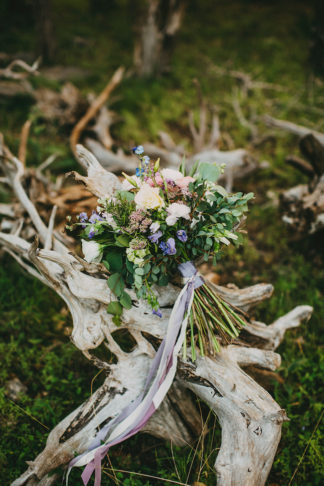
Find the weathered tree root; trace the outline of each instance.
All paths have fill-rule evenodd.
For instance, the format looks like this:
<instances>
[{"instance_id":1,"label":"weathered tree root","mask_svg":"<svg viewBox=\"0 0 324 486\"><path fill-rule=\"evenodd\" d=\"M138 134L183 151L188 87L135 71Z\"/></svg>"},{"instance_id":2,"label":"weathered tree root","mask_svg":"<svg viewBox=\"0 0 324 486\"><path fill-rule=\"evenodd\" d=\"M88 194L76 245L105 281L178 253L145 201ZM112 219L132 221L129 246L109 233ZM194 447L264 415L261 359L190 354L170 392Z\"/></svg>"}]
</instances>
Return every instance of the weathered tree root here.
<instances>
[{"instance_id":1,"label":"weathered tree root","mask_svg":"<svg viewBox=\"0 0 324 486\"><path fill-rule=\"evenodd\" d=\"M67 304L73 319L72 342L97 366L104 369L107 374L104 384L83 404L61 421L49 434L45 449L29 465L27 471L14 482L13 486L55 485L56 478L48 475L53 469L67 464L74 455L85 451L100 428L140 394L151 361L155 352L149 340L144 337L143 332L161 340L165 332L171 308L180 289L170 285L160 293L160 303L164 313L162 319L153 316L146 304L137 300L135 294L131 293L133 308L125 313L121 328L127 330L137 343L129 354L122 350L114 338L116 328L106 310L106 305L111 299L101 264L89 264L69 253L68 248L55 236L53 221L47 225L43 222L21 183L25 169L19 160L0 146L0 162L5 178L21 205L22 213L28 213L22 224L25 230L29 226L36 230L43 248L39 248L38 239L31 243L20 237L16 230L11 233L0 232L0 242L3 249L13 256L29 273L56 291ZM256 342L258 347L226 346L213 358L198 358L195 363L180 361L177 379L164 402L143 430L156 436L165 438L179 444L190 442L200 429L200 418L186 388L205 401L218 417L222 428L222 443L215 465L219 486L263 486L268 476L280 438L282 421L287 420L286 414L267 392L244 371L250 366L274 371L280 364L280 356L274 352L284 336L286 330L300 325L301 321L310 317L313 308L305 305L298 307L269 326L254 321L245 328L244 341ZM87 170L88 176L81 179L96 196L111 195L120 183L114 175L105 171L91 154L81 146L77 146L79 161ZM230 302L245 310L270 296L273 288L269 285L262 284L240 290L217 287ZM95 357L95 349L103 342L116 357L117 363L112 365Z\"/></svg>"}]
</instances>

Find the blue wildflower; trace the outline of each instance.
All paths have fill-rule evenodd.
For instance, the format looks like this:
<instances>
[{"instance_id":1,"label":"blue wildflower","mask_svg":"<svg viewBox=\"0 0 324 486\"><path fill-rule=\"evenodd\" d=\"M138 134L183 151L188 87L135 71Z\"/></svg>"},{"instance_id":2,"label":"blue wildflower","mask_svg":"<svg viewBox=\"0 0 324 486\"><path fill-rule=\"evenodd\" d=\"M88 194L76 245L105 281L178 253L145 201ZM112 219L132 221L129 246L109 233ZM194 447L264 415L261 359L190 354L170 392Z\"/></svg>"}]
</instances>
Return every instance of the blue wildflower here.
<instances>
[{"instance_id":1,"label":"blue wildflower","mask_svg":"<svg viewBox=\"0 0 324 486\"><path fill-rule=\"evenodd\" d=\"M140 145L135 147L131 150L137 155L140 155L144 153L144 149L142 145Z\"/></svg>"},{"instance_id":2,"label":"blue wildflower","mask_svg":"<svg viewBox=\"0 0 324 486\"><path fill-rule=\"evenodd\" d=\"M143 160L144 165L148 165L150 161L150 157L146 155L142 157L142 162Z\"/></svg>"},{"instance_id":3,"label":"blue wildflower","mask_svg":"<svg viewBox=\"0 0 324 486\"><path fill-rule=\"evenodd\" d=\"M159 245L159 247L162 251L164 255L167 255L168 247L166 243L162 241Z\"/></svg>"},{"instance_id":4,"label":"blue wildflower","mask_svg":"<svg viewBox=\"0 0 324 486\"><path fill-rule=\"evenodd\" d=\"M185 230L178 230L176 233L178 239L182 242L186 242L188 238Z\"/></svg>"},{"instance_id":5,"label":"blue wildflower","mask_svg":"<svg viewBox=\"0 0 324 486\"><path fill-rule=\"evenodd\" d=\"M162 236L162 230L161 232L160 230L156 232L149 236L148 239L153 243L158 243L159 238Z\"/></svg>"},{"instance_id":6,"label":"blue wildflower","mask_svg":"<svg viewBox=\"0 0 324 486\"><path fill-rule=\"evenodd\" d=\"M136 176L140 177L144 172L144 169L142 168L136 168L136 172L135 170Z\"/></svg>"},{"instance_id":7,"label":"blue wildflower","mask_svg":"<svg viewBox=\"0 0 324 486\"><path fill-rule=\"evenodd\" d=\"M173 238L169 238L166 243L162 241L159 246L163 253L163 255L174 255L176 252L175 241Z\"/></svg>"},{"instance_id":8,"label":"blue wildflower","mask_svg":"<svg viewBox=\"0 0 324 486\"><path fill-rule=\"evenodd\" d=\"M156 315L161 318L162 317L162 313L160 309L160 308L156 309L153 309L153 314Z\"/></svg>"}]
</instances>

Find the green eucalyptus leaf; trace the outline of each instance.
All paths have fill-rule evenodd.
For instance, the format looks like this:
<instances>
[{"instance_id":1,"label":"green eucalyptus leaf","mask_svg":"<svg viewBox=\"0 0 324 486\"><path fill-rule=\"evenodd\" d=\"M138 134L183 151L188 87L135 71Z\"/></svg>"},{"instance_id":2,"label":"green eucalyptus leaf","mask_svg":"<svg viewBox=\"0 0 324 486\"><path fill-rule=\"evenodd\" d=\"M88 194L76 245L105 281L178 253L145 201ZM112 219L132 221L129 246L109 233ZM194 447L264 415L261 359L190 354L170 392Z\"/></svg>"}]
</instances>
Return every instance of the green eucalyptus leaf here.
<instances>
[{"instance_id":1,"label":"green eucalyptus leaf","mask_svg":"<svg viewBox=\"0 0 324 486\"><path fill-rule=\"evenodd\" d=\"M122 199L126 200L128 202L132 202L134 199L135 195L132 193L128 191L119 191L119 193Z\"/></svg>"},{"instance_id":2,"label":"green eucalyptus leaf","mask_svg":"<svg viewBox=\"0 0 324 486\"><path fill-rule=\"evenodd\" d=\"M116 237L116 245L120 247L128 247L129 245L130 238L126 235L120 235Z\"/></svg>"},{"instance_id":3,"label":"green eucalyptus leaf","mask_svg":"<svg viewBox=\"0 0 324 486\"><path fill-rule=\"evenodd\" d=\"M122 314L122 305L118 302L120 301L112 301L108 304L107 308L107 312L110 314L111 314L119 316Z\"/></svg>"},{"instance_id":4,"label":"green eucalyptus leaf","mask_svg":"<svg viewBox=\"0 0 324 486\"><path fill-rule=\"evenodd\" d=\"M146 263L143 268L146 275L147 274L148 274L151 268L151 264L150 263Z\"/></svg>"},{"instance_id":5,"label":"green eucalyptus leaf","mask_svg":"<svg viewBox=\"0 0 324 486\"><path fill-rule=\"evenodd\" d=\"M119 273L114 273L108 278L107 282L108 286L114 294L118 297L121 295L125 286L125 283L122 277Z\"/></svg>"},{"instance_id":6,"label":"green eucalyptus leaf","mask_svg":"<svg viewBox=\"0 0 324 486\"><path fill-rule=\"evenodd\" d=\"M119 315L115 315L112 319L113 323L118 327L121 325L121 320Z\"/></svg>"},{"instance_id":7,"label":"green eucalyptus leaf","mask_svg":"<svg viewBox=\"0 0 324 486\"><path fill-rule=\"evenodd\" d=\"M127 292L123 291L121 295L119 300L122 306L126 309L130 309L132 306L132 301L130 296Z\"/></svg>"},{"instance_id":8,"label":"green eucalyptus leaf","mask_svg":"<svg viewBox=\"0 0 324 486\"><path fill-rule=\"evenodd\" d=\"M167 275L163 275L159 278L158 285L161 286L166 286L168 284L169 280Z\"/></svg>"},{"instance_id":9,"label":"green eucalyptus leaf","mask_svg":"<svg viewBox=\"0 0 324 486\"><path fill-rule=\"evenodd\" d=\"M121 251L115 248L113 248L109 250L109 251L105 256L103 263L106 267L107 269L113 273L117 272L121 272L123 268L122 254Z\"/></svg>"},{"instance_id":10,"label":"green eucalyptus leaf","mask_svg":"<svg viewBox=\"0 0 324 486\"><path fill-rule=\"evenodd\" d=\"M201 179L206 180L212 182L216 182L218 179L221 173L221 171L220 167L215 164L207 163L209 162L204 162L199 165L198 172Z\"/></svg>"},{"instance_id":11,"label":"green eucalyptus leaf","mask_svg":"<svg viewBox=\"0 0 324 486\"><path fill-rule=\"evenodd\" d=\"M228 195L228 193L224 187L220 185L216 185L215 188L216 191L224 197L227 197Z\"/></svg>"},{"instance_id":12,"label":"green eucalyptus leaf","mask_svg":"<svg viewBox=\"0 0 324 486\"><path fill-rule=\"evenodd\" d=\"M143 267L137 267L135 270L135 274L141 276L142 276L146 273L145 272Z\"/></svg>"}]
</instances>

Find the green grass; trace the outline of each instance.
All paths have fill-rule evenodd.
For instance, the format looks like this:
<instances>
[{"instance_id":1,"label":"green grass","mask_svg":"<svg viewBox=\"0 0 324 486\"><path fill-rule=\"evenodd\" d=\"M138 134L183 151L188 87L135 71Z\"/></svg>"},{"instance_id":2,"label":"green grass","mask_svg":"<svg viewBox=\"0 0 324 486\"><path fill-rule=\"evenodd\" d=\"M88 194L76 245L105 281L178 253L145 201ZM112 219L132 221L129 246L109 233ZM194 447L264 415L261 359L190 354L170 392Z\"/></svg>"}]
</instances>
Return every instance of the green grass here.
<instances>
[{"instance_id":1,"label":"green grass","mask_svg":"<svg viewBox=\"0 0 324 486\"><path fill-rule=\"evenodd\" d=\"M248 72L254 79L283 85L285 91L255 90L241 103L244 114L269 114L322 130L324 126L320 110L324 110L323 80L311 83L308 49L312 9L302 1L270 1L232 0L228 2L190 0L183 28L176 41L170 75L161 78L142 80L131 77L126 79L115 93L120 97L112 106L121 116L121 121L113 127L113 134L119 146L126 148L146 140L157 142L160 129L170 132L177 143L183 142L191 150L187 119L189 108L198 113L197 98L192 79L198 77L206 100L218 107L222 131L229 132L236 146L250 147L250 133L238 123L231 104L233 90L238 83L231 78L217 76L211 66L216 65ZM222 283L233 282L243 286L263 281L274 283L274 296L256 310L255 317L269 323L301 303L314 306L314 315L308 323L288 333L279 350L282 356L282 365L279 371L284 383L273 382L270 391L281 406L286 409L291 421L284 424L282 440L267 485L287 486L308 444L308 448L292 482L293 486L315 486L324 483L323 464L324 439L323 420L313 435L322 408L323 386L323 351L324 285L323 248L318 237L306 237L298 242L281 221L278 209L272 205L270 196L295 184L305 182L305 178L284 164L287 153L298 153L296 137L278 133L276 138L253 150L253 156L271 163L269 167L236 184L235 189L255 192L256 198L247 221L248 235L242 247L226 251L218 269ZM91 381L96 372L68 340L70 320L62 301L48 289L24 274L6 254L0 265L0 429L0 469L7 472L2 484L8 484L25 470L25 460L32 460L44 446L48 431L90 394ZM130 68L132 62L134 3L127 0L111 2L109 7L93 13L86 0L54 0L57 42L56 64L80 67L89 73L72 80L84 93L101 90L120 63ZM159 480L120 472L115 473L120 484L131 486L167 484L163 479L192 483L197 481L214 486L216 479L212 467L220 442L220 430L213 416L208 418L209 433L197 445L197 450L173 448L161 441L140 434L110 451L113 468L163 478ZM55 168L57 172L76 168L68 146L69 131L46 123L35 113L31 98L21 97L14 99L0 99L0 127L12 149L17 150L21 126L29 116L34 120L28 146L28 165L37 165L53 152L59 155ZM0 42L8 52L33 51L36 41L30 11L9 10L9 1L4 1L1 18ZM28 387L15 405L5 394L5 383L16 375ZM44 86L59 89L62 83L49 81L43 76L32 81L36 87ZM79 471L73 471L70 484L80 484ZM75 42L76 35L85 38L88 42L83 48ZM261 136L268 131L260 120L257 124ZM104 475L103 484L113 484L116 480ZM207 419L207 411L201 403L203 419Z\"/></svg>"}]
</instances>

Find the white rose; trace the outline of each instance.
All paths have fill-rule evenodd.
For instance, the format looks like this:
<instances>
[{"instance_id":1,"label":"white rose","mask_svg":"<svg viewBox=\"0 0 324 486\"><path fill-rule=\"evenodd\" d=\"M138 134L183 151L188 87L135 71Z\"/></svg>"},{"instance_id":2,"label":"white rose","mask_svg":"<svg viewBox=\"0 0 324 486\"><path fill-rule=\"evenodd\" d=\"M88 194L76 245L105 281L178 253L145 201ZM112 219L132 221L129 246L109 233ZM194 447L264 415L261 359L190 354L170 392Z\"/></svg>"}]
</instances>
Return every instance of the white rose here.
<instances>
[{"instance_id":1,"label":"white rose","mask_svg":"<svg viewBox=\"0 0 324 486\"><path fill-rule=\"evenodd\" d=\"M81 239L82 247L82 251L84 255L84 259L89 263L95 262L98 263L101 261L103 254L103 250L101 245L94 241L89 241Z\"/></svg>"},{"instance_id":2,"label":"white rose","mask_svg":"<svg viewBox=\"0 0 324 486\"><path fill-rule=\"evenodd\" d=\"M166 223L170 226L174 225L180 217L188 220L190 219L190 207L184 204L174 203L172 203L167 209L168 215L166 219Z\"/></svg>"},{"instance_id":3,"label":"white rose","mask_svg":"<svg viewBox=\"0 0 324 486\"><path fill-rule=\"evenodd\" d=\"M160 223L158 222L154 222L150 225L150 229L151 233L154 233L158 231L160 227Z\"/></svg>"},{"instance_id":4,"label":"white rose","mask_svg":"<svg viewBox=\"0 0 324 486\"><path fill-rule=\"evenodd\" d=\"M156 209L164 207L165 204L164 201L159 194L159 188L151 187L148 183L144 183L136 195L134 200L136 204L137 208L146 209Z\"/></svg>"},{"instance_id":5,"label":"white rose","mask_svg":"<svg viewBox=\"0 0 324 486\"><path fill-rule=\"evenodd\" d=\"M183 178L183 174L179 171L172 169L163 169L161 172L164 178L164 179L168 180L175 181L178 179Z\"/></svg>"}]
</instances>

